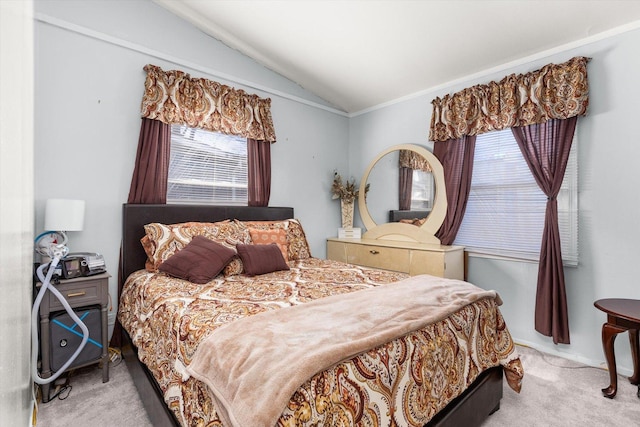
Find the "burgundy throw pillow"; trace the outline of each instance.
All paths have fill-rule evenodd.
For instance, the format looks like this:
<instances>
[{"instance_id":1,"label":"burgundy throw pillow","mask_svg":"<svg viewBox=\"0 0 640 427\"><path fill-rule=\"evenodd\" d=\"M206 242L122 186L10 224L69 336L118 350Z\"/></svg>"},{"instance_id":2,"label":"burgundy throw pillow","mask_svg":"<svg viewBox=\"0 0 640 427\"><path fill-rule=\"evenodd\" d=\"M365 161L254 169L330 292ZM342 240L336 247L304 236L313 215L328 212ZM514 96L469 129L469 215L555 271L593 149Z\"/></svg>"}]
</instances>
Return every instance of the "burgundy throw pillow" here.
<instances>
[{"instance_id":1,"label":"burgundy throw pillow","mask_svg":"<svg viewBox=\"0 0 640 427\"><path fill-rule=\"evenodd\" d=\"M236 248L244 266L244 272L248 275L257 275L282 270L290 270L286 262L278 245L274 244L258 245L237 244Z\"/></svg>"},{"instance_id":2,"label":"burgundy throw pillow","mask_svg":"<svg viewBox=\"0 0 640 427\"><path fill-rule=\"evenodd\" d=\"M237 253L232 249L202 236L194 236L190 243L163 262L159 265L158 270L175 277L187 280L194 283L203 284L208 282L221 273L224 268Z\"/></svg>"}]
</instances>

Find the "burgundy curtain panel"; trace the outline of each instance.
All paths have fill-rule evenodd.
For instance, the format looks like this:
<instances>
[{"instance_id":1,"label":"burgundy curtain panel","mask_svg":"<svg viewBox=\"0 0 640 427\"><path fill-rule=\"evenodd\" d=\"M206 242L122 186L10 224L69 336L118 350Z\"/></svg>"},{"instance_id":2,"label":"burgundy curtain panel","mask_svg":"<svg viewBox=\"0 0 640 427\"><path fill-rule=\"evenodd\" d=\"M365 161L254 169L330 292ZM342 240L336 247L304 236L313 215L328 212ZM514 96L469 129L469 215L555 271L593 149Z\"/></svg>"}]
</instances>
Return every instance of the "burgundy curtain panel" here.
<instances>
[{"instance_id":1,"label":"burgundy curtain panel","mask_svg":"<svg viewBox=\"0 0 640 427\"><path fill-rule=\"evenodd\" d=\"M443 245L451 245L454 241L463 219L471 186L476 136L463 136L463 137L435 143L433 153L443 165L448 206L444 222L436 234Z\"/></svg>"},{"instance_id":2,"label":"burgundy curtain panel","mask_svg":"<svg viewBox=\"0 0 640 427\"><path fill-rule=\"evenodd\" d=\"M142 118L141 128L139 138L134 170L128 199L128 203L152 204L166 204L166 199L170 150L171 129L169 125L157 120Z\"/></svg>"},{"instance_id":3,"label":"burgundy curtain panel","mask_svg":"<svg viewBox=\"0 0 640 427\"><path fill-rule=\"evenodd\" d=\"M408 167L399 167L399 210L411 210L412 192L413 169Z\"/></svg>"},{"instance_id":4,"label":"burgundy curtain panel","mask_svg":"<svg viewBox=\"0 0 640 427\"><path fill-rule=\"evenodd\" d=\"M135 164L127 203L150 204L166 204L166 199L170 153L170 139L171 135L170 126L157 120L142 118ZM110 343L111 347L122 347L122 328L116 317ZM118 272L118 296L121 295L124 279L121 275L121 269L119 265Z\"/></svg>"},{"instance_id":5,"label":"burgundy curtain panel","mask_svg":"<svg viewBox=\"0 0 640 427\"><path fill-rule=\"evenodd\" d=\"M271 173L270 147L271 143L249 138L247 140L248 166L248 206L260 206L264 207L268 206L270 197Z\"/></svg>"},{"instance_id":6,"label":"burgundy curtain panel","mask_svg":"<svg viewBox=\"0 0 640 427\"><path fill-rule=\"evenodd\" d=\"M560 190L565 172L577 121L577 116L567 119L552 119L544 123L512 128L513 134L538 185L547 196L545 219L540 255L535 312L535 329L543 335L552 337L554 343L570 344L570 340L565 285L558 220L557 196Z\"/></svg>"}]
</instances>

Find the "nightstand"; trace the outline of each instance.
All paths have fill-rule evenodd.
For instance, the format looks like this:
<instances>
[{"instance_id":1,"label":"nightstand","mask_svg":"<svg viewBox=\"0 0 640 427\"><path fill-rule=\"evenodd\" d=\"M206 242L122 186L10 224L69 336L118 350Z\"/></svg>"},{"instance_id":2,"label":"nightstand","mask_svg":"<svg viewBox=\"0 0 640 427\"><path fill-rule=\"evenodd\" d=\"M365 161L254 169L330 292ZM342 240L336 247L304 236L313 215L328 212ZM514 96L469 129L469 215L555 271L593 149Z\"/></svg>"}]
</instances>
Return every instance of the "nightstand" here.
<instances>
[{"instance_id":1,"label":"nightstand","mask_svg":"<svg viewBox=\"0 0 640 427\"><path fill-rule=\"evenodd\" d=\"M69 370L102 362L103 383L109 380L108 332L107 313L109 301L108 286L109 273L58 281L57 285L52 285L63 295L78 317L82 318L94 312L97 320L92 322L92 326L87 325L90 332L90 339L87 343L78 357L66 370ZM82 336L82 332L65 311L64 305L48 290L43 296L39 310L40 318L39 330L40 334L41 367L40 376L47 379L53 375L57 356L62 354L67 361L77 348L77 344L66 349L66 338L56 339L56 343L52 342L52 329L56 332L60 330L76 340L78 335ZM50 384L42 384L42 399L44 403L49 401ZM38 290L42 284L38 283Z\"/></svg>"}]
</instances>

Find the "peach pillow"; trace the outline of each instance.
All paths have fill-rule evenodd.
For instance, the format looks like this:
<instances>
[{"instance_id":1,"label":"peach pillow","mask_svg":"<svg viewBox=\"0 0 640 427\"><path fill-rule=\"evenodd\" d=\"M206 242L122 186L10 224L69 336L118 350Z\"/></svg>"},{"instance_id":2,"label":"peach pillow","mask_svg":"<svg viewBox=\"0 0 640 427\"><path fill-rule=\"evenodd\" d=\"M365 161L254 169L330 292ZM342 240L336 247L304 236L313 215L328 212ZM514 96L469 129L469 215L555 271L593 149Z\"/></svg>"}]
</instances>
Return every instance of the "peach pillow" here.
<instances>
[{"instance_id":1,"label":"peach pillow","mask_svg":"<svg viewBox=\"0 0 640 427\"><path fill-rule=\"evenodd\" d=\"M307 259L311 257L311 255L304 231L300 223L297 219L290 219L286 220L262 221L245 221L243 222L245 226L251 229L269 230L272 229L280 229L284 230L287 236L288 252L288 257L284 258L288 261L294 260Z\"/></svg>"},{"instance_id":2,"label":"peach pillow","mask_svg":"<svg viewBox=\"0 0 640 427\"><path fill-rule=\"evenodd\" d=\"M265 229L249 228L249 231L253 244L261 245L268 244L276 244L280 250L285 260L288 260L288 243L286 230L282 229Z\"/></svg>"}]
</instances>

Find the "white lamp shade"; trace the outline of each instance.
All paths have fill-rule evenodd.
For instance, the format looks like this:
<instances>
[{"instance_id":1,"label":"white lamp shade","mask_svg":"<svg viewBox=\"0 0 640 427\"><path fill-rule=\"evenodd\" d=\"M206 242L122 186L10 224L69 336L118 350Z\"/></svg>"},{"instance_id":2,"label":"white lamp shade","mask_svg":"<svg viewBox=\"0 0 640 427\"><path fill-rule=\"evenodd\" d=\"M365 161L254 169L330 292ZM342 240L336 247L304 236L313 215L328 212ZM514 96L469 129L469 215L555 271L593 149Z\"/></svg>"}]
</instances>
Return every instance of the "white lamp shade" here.
<instances>
[{"instance_id":1,"label":"white lamp shade","mask_svg":"<svg viewBox=\"0 0 640 427\"><path fill-rule=\"evenodd\" d=\"M85 205L85 200L55 199L48 199L46 205L44 229L50 231L79 231L83 229Z\"/></svg>"}]
</instances>

